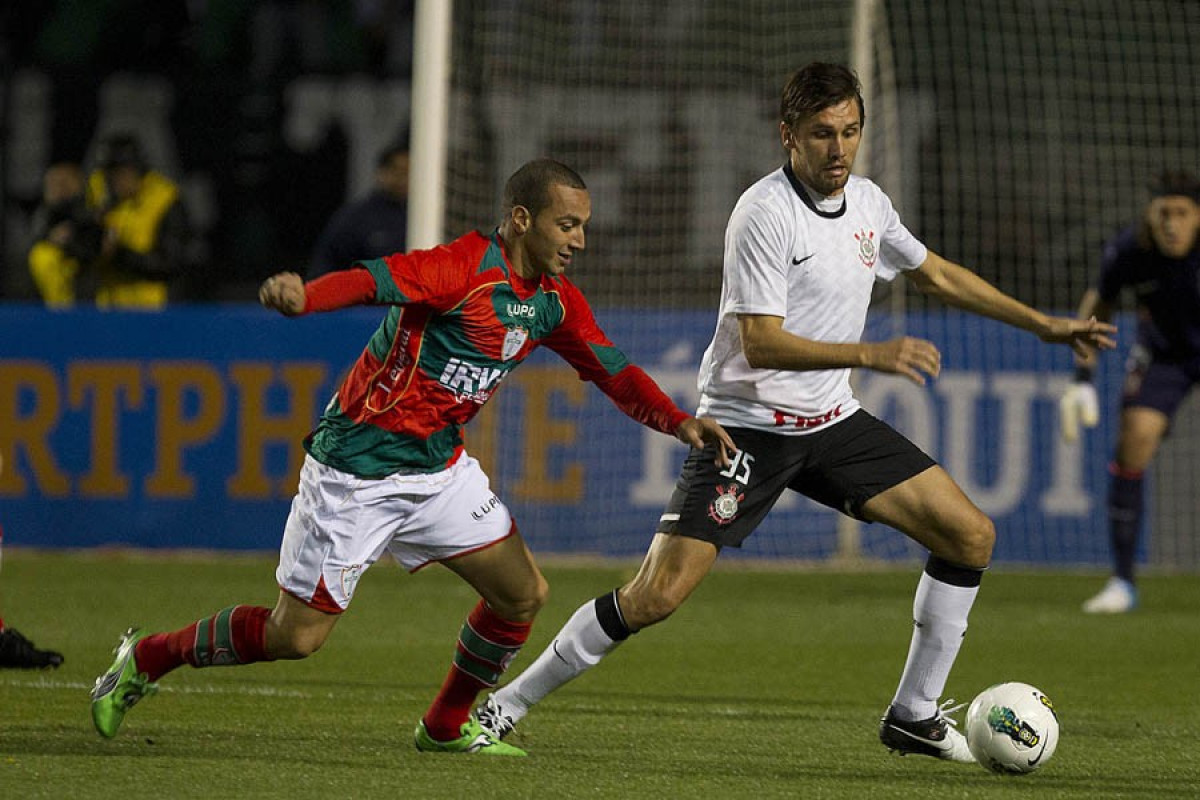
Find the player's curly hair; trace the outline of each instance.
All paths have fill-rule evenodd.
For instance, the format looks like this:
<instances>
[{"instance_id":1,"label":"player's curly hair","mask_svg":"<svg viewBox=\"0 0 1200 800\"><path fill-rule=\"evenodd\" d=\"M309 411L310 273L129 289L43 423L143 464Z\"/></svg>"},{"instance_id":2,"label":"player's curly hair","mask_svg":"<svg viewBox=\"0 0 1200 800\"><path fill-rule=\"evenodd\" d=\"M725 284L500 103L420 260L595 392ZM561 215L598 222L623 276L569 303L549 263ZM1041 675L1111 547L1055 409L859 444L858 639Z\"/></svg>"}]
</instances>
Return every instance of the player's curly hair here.
<instances>
[{"instance_id":1,"label":"player's curly hair","mask_svg":"<svg viewBox=\"0 0 1200 800\"><path fill-rule=\"evenodd\" d=\"M855 73L844 65L822 62L812 62L791 75L783 90L780 108L780 119L791 128L802 120L850 99L856 100L860 110L860 124L865 124L865 107L861 91L861 85Z\"/></svg>"},{"instance_id":2,"label":"player's curly hair","mask_svg":"<svg viewBox=\"0 0 1200 800\"><path fill-rule=\"evenodd\" d=\"M575 171L558 161L548 158L539 158L526 163L515 172L506 182L502 196L503 215L507 217L516 206L526 207L534 218L544 209L550 205L550 186L561 185L574 189L586 190L586 185L581 177Z\"/></svg>"}]
</instances>

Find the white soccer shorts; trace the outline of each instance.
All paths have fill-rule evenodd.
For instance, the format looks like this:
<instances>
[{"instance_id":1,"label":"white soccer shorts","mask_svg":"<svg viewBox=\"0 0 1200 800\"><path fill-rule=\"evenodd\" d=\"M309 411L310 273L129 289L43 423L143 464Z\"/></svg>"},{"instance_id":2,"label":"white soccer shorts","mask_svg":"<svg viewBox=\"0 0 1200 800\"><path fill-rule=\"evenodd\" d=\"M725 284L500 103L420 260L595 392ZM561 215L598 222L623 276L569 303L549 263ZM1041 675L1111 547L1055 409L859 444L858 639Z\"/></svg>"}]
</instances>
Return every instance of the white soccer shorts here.
<instances>
[{"instance_id":1,"label":"white soccer shorts","mask_svg":"<svg viewBox=\"0 0 1200 800\"><path fill-rule=\"evenodd\" d=\"M447 469L433 474L395 475L380 479L363 479L335 469L306 456L300 475L299 488L286 523L276 575L280 588L320 610L336 613L347 608L360 576L387 550L405 568L412 572L434 561L443 561L489 546L511 535L512 519L509 510L491 490L488 478L476 460L465 453ZM327 596L320 589L322 582Z\"/></svg>"}]
</instances>

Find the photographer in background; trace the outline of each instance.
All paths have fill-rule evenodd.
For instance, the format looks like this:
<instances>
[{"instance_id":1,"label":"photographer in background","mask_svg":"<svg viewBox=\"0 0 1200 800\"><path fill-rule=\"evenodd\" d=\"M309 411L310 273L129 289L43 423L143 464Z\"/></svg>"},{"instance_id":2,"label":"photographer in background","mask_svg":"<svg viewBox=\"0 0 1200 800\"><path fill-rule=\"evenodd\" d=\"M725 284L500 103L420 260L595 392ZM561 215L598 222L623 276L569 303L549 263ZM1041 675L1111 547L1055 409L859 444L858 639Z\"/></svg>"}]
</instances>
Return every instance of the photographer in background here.
<instances>
[{"instance_id":1,"label":"photographer in background","mask_svg":"<svg viewBox=\"0 0 1200 800\"><path fill-rule=\"evenodd\" d=\"M1160 174L1150 188L1151 198L1140 221L1123 230L1104 245L1097 286L1087 290L1080 304L1079 317L1109 321L1125 289L1134 296L1138 322L1137 339L1126 364L1115 456L1109 468L1108 515L1114 573L1100 592L1082 604L1085 613L1114 614L1133 611L1138 601L1134 580L1136 550L1144 514L1144 475L1168 431L1175 412L1200 379L1200 180L1188 172L1174 171ZM1064 439L1074 441L1081 427L1093 427L1099 420L1099 401L1091 380L1096 358L1076 356L1077 379L1060 400Z\"/></svg>"},{"instance_id":2,"label":"photographer in background","mask_svg":"<svg viewBox=\"0 0 1200 800\"><path fill-rule=\"evenodd\" d=\"M66 192L68 165L56 165L47 172L44 205L38 212L37 238L29 253L29 269L47 305L61 307L92 297L101 308L161 309L168 302L168 283L183 270L190 230L177 185L161 173L148 169L139 141L130 134L116 134L102 142L96 169L89 177L81 200L77 193Z\"/></svg>"},{"instance_id":3,"label":"photographer in background","mask_svg":"<svg viewBox=\"0 0 1200 800\"><path fill-rule=\"evenodd\" d=\"M34 242L28 254L29 271L40 295L47 306L57 308L70 306L77 300L85 299L93 292L84 287L80 265L90 263L98 254L104 230L97 216L87 206L84 195L84 174L78 164L64 162L51 165L44 173L42 203L36 211L33 220Z\"/></svg>"}]
</instances>

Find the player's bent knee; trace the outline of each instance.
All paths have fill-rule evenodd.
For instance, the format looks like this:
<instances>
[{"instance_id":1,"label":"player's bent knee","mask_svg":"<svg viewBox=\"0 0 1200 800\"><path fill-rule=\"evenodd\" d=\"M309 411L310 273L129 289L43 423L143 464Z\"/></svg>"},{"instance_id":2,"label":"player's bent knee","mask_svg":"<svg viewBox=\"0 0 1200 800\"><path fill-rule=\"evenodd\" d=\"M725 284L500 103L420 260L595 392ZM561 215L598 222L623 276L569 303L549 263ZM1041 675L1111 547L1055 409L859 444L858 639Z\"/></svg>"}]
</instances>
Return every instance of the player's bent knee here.
<instances>
[{"instance_id":1,"label":"player's bent knee","mask_svg":"<svg viewBox=\"0 0 1200 800\"><path fill-rule=\"evenodd\" d=\"M543 576L538 573L536 581L532 581L520 594L501 599L489 600L489 604L494 612L505 619L516 622L528 622L533 620L548 601L549 591L549 584Z\"/></svg>"},{"instance_id":2,"label":"player's bent knee","mask_svg":"<svg viewBox=\"0 0 1200 800\"><path fill-rule=\"evenodd\" d=\"M979 513L963 528L958 537L957 543L960 551L956 559L957 563L974 567L986 567L990 562L996 536L994 523L986 515Z\"/></svg>"}]
</instances>

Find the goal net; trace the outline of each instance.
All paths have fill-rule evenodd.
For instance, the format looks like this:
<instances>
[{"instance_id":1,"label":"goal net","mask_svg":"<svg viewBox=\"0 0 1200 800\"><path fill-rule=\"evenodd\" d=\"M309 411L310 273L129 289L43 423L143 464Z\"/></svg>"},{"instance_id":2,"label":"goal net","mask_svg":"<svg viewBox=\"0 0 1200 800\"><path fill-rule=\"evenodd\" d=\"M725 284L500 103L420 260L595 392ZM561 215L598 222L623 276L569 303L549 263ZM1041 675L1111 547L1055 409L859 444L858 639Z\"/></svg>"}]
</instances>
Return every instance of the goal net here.
<instances>
[{"instance_id":1,"label":"goal net","mask_svg":"<svg viewBox=\"0 0 1200 800\"><path fill-rule=\"evenodd\" d=\"M593 208L586 254L571 271L610 337L689 409L695 402L695 371L716 320L724 221L741 191L785 160L777 132L778 95L790 71L814 59L853 64L867 88L866 150L856 169L887 189L909 227L933 249L966 265L1006 291L1044 309L1070 314L1095 271L1101 241L1138 215L1148 178L1166 166L1198 167L1197 56L1191 40L1200 28L1200 6L1177 0L1000 3L750 0L746 2L593 2L457 0L454 7L446 236L495 224L503 180L530 157L553 156L577 169L591 188ZM1060 445L1052 407L1070 366L1069 354L926 302L899 284L880 298L867 338L886 338L901 330L933 339L942 349L948 374L928 389L874 375L856 376L864 401L937 457L1002 528L1005 558L1033 562L1104 563L1107 551L1102 510L1111 434L1100 428L1075 450ZM469 432L469 448L484 461L527 536L541 550L633 555L644 549L685 452L681 445L633 425L552 355L518 370ZM899 535L872 525L858 537L839 535L839 514L793 497L749 541L744 553L820 560L845 554L887 558L914 557L918 551ZM1198 453L1169 445L1156 473L1154 519L1191 520ZM1120 357L1108 355L1100 381L1109 401L1121 374Z\"/></svg>"}]
</instances>

